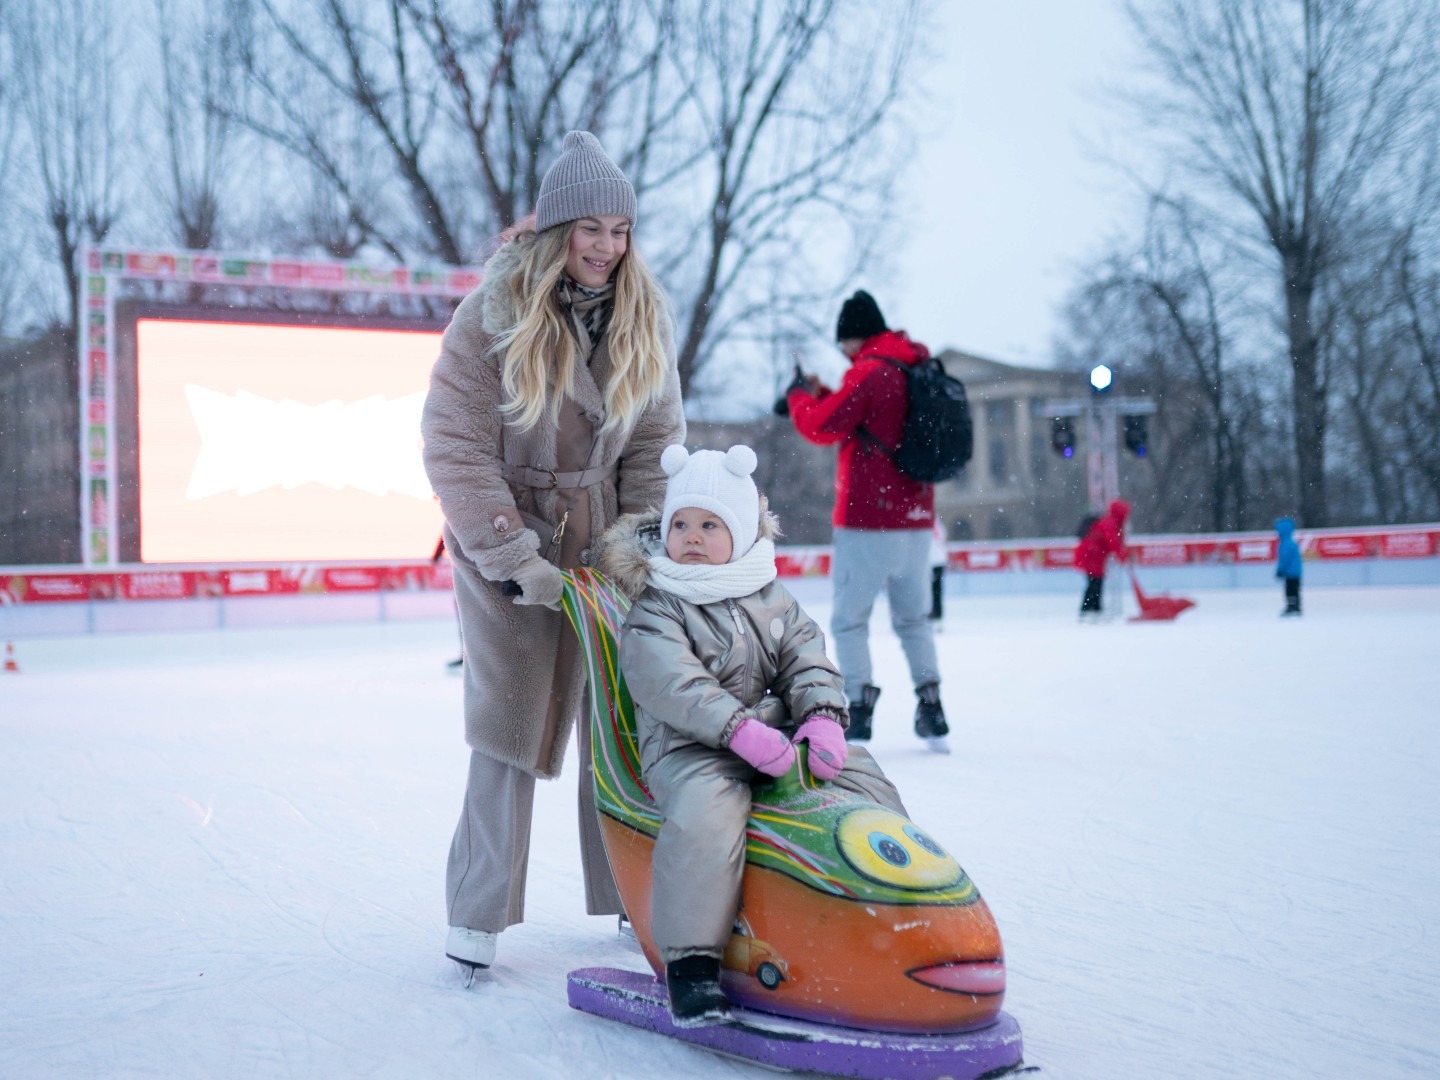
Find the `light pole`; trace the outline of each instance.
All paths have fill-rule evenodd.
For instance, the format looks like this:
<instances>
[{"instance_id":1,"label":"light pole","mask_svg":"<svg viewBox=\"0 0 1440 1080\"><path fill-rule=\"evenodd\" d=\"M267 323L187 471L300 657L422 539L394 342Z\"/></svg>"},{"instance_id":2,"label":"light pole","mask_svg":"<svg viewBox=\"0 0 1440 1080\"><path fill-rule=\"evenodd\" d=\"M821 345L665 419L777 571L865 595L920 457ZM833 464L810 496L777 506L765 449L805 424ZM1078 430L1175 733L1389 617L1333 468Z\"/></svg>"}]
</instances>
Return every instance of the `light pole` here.
<instances>
[{"instance_id":1,"label":"light pole","mask_svg":"<svg viewBox=\"0 0 1440 1080\"><path fill-rule=\"evenodd\" d=\"M1100 514L1119 497L1118 470L1117 417L1141 417L1156 412L1156 405L1143 398L1110 397L1114 379L1110 368L1104 364L1093 367L1089 375L1091 392L1087 398L1051 400L1043 403L1039 410L1060 425L1060 418L1083 417L1085 424L1088 500L1090 512ZM1115 583L1114 575L1106 575L1106 607L1114 613L1123 610L1123 588Z\"/></svg>"},{"instance_id":2,"label":"light pole","mask_svg":"<svg viewBox=\"0 0 1440 1080\"><path fill-rule=\"evenodd\" d=\"M1142 398L1110 397L1113 384L1113 371L1103 364L1092 369L1089 376L1091 392L1088 398L1050 400L1043 403L1038 412L1049 417L1083 417L1085 421L1088 501L1091 511L1100 512L1119 497L1118 474L1117 417L1153 414L1156 410L1154 403Z\"/></svg>"}]
</instances>

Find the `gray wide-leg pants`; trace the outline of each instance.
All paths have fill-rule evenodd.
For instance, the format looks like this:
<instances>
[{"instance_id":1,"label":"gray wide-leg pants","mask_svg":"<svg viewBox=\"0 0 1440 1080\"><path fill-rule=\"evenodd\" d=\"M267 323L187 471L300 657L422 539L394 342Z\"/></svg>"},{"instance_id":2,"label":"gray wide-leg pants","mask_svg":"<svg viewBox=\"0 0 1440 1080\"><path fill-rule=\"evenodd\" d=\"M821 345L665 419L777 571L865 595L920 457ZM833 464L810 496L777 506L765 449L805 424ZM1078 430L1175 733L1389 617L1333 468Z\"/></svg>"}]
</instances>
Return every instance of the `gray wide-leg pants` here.
<instances>
[{"instance_id":1,"label":"gray wide-leg pants","mask_svg":"<svg viewBox=\"0 0 1440 1080\"><path fill-rule=\"evenodd\" d=\"M498 933L523 920L525 891L536 779L532 774L472 750L463 807L448 856L446 878L448 925ZM578 800L581 856L587 913L600 915L620 913L624 909L605 853L595 805L588 721L577 723L581 767Z\"/></svg>"},{"instance_id":2,"label":"gray wide-leg pants","mask_svg":"<svg viewBox=\"0 0 1440 1080\"><path fill-rule=\"evenodd\" d=\"M848 700L859 701L865 685L874 683L868 639L869 624L875 600L883 588L887 593L891 624L903 648L914 688L941 680L932 627L928 619L930 606L929 531L920 529L884 531L836 528L833 535L832 576L834 593L831 630Z\"/></svg>"}]
</instances>

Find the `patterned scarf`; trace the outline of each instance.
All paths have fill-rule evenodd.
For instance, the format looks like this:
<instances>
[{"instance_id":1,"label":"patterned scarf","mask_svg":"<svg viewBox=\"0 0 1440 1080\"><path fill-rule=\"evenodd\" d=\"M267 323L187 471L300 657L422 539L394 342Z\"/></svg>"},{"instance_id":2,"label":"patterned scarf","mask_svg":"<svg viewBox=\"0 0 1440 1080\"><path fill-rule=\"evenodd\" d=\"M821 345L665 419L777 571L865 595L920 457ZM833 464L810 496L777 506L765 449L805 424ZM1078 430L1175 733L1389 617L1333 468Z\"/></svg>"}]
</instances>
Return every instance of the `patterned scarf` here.
<instances>
[{"instance_id":1,"label":"patterned scarf","mask_svg":"<svg viewBox=\"0 0 1440 1080\"><path fill-rule=\"evenodd\" d=\"M603 334L613 305L614 280L599 289L592 289L581 285L562 275L557 284L557 294L562 307L570 312L571 318L584 358L588 362L595 345Z\"/></svg>"},{"instance_id":2,"label":"patterned scarf","mask_svg":"<svg viewBox=\"0 0 1440 1080\"><path fill-rule=\"evenodd\" d=\"M690 603L703 604L746 596L765 586L777 577L774 543L770 540L763 538L756 541L746 554L734 562L723 564L677 563L663 553L648 558L647 584L674 595Z\"/></svg>"}]
</instances>

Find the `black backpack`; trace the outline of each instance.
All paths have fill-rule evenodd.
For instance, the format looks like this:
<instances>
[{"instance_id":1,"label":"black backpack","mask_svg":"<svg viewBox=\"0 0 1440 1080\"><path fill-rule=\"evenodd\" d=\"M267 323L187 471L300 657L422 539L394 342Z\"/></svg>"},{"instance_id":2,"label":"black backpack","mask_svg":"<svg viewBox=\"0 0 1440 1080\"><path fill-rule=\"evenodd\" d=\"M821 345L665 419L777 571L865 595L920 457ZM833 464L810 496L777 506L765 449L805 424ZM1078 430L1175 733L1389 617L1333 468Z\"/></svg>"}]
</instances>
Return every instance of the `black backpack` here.
<instances>
[{"instance_id":1,"label":"black backpack","mask_svg":"<svg viewBox=\"0 0 1440 1080\"><path fill-rule=\"evenodd\" d=\"M875 357L902 371L907 381L907 410L898 450L891 452L864 427L856 429L868 442L886 454L898 470L913 480L933 484L952 478L970 461L973 451L973 427L965 388L959 380L947 374L933 355L918 363L908 364L886 357Z\"/></svg>"},{"instance_id":2,"label":"black backpack","mask_svg":"<svg viewBox=\"0 0 1440 1080\"><path fill-rule=\"evenodd\" d=\"M1077 539L1084 540L1096 523L1100 521L1103 515L1098 513L1091 512L1082 517L1077 529Z\"/></svg>"}]
</instances>

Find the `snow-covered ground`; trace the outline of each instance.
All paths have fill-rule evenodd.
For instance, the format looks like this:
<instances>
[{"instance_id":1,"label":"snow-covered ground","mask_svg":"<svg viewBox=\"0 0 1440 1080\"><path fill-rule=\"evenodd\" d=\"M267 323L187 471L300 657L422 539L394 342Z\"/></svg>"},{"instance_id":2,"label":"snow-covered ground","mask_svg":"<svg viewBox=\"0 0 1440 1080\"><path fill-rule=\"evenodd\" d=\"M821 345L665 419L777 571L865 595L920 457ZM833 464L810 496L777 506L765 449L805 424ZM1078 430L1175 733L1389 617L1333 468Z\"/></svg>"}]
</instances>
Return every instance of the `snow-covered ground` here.
<instances>
[{"instance_id":1,"label":"snow-covered ground","mask_svg":"<svg viewBox=\"0 0 1440 1080\"><path fill-rule=\"evenodd\" d=\"M564 975L577 966L644 964L609 920L583 914L574 821L576 769L539 790L527 923L502 935L498 966L467 990L443 954L443 864L466 773L451 622L21 640L21 675L0 675L0 1076L16 1080L49 1077L743 1077L765 1072L567 1009ZM1006 1007L1024 1029L1027 1061L1052 1078L1378 1078L1440 1076L1440 588L1310 589L1303 621L1278 620L1279 588L1195 593L1200 605L1172 624L1077 626L1073 597L952 598L941 645L955 754L927 754L908 731L912 705L897 645L877 611L875 646L883 690L873 747L919 821L958 856L989 901L1006 941L1010 978ZM795 588L822 624L828 622L828 583L806 580Z\"/></svg>"}]
</instances>

